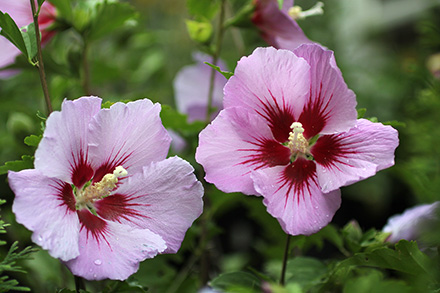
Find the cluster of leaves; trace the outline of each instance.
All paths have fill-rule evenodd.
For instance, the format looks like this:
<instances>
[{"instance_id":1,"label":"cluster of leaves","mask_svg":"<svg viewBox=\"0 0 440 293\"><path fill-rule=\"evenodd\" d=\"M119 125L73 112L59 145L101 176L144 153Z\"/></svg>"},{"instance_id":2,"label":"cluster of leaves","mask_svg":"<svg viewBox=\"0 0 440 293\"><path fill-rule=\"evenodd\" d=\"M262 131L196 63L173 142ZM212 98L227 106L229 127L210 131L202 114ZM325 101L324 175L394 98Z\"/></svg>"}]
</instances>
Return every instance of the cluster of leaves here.
<instances>
[{"instance_id":1,"label":"cluster of leaves","mask_svg":"<svg viewBox=\"0 0 440 293\"><path fill-rule=\"evenodd\" d=\"M18 281L9 277L6 273L10 272L17 273L27 273L17 263L17 261L25 260L31 258L31 254L37 251L37 249L29 246L20 251L18 249L18 242L14 241L10 247L7 253L1 261L0 264L0 292L15 291L30 291L30 289L26 287L20 286ZM5 234L6 230L5 228L10 225L5 223L1 218L0 220L0 234ZM8 243L6 241L0 240L0 246L6 245ZM7 201L3 200L0 200L0 205L4 204Z\"/></svg>"}]
</instances>

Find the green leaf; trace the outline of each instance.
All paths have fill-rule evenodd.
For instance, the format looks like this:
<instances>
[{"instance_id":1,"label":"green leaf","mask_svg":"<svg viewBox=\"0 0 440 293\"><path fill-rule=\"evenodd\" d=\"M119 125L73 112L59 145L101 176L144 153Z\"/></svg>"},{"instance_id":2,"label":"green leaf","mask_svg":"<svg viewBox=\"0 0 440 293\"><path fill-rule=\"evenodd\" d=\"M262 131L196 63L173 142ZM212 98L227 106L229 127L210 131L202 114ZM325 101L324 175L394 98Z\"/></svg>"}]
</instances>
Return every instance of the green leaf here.
<instances>
[{"instance_id":1,"label":"green leaf","mask_svg":"<svg viewBox=\"0 0 440 293\"><path fill-rule=\"evenodd\" d=\"M25 42L23 39L22 33L14 21L8 14L4 14L0 11L0 26L2 29L0 34L4 36L18 48L24 55L28 57L28 53L26 47Z\"/></svg>"},{"instance_id":2,"label":"green leaf","mask_svg":"<svg viewBox=\"0 0 440 293\"><path fill-rule=\"evenodd\" d=\"M300 285L304 291L307 291L314 286L318 284L323 280L325 275L327 272L327 268L322 262L317 259L310 257L297 257L290 260L287 265L286 276L288 283L296 283Z\"/></svg>"},{"instance_id":3,"label":"green leaf","mask_svg":"<svg viewBox=\"0 0 440 293\"><path fill-rule=\"evenodd\" d=\"M202 21L188 20L188 19L185 21L188 33L191 39L199 43L207 43L210 39L213 33L213 29L211 23L206 21Z\"/></svg>"},{"instance_id":4,"label":"green leaf","mask_svg":"<svg viewBox=\"0 0 440 293\"><path fill-rule=\"evenodd\" d=\"M29 146L36 147L37 147L42 138L42 135L29 135L31 136L27 136L24 140L24 143Z\"/></svg>"},{"instance_id":5,"label":"green leaf","mask_svg":"<svg viewBox=\"0 0 440 293\"><path fill-rule=\"evenodd\" d=\"M28 54L28 60L32 65L33 63L31 59L35 57L37 54L37 47L36 34L35 27L34 23L30 23L29 25L21 28L21 32Z\"/></svg>"},{"instance_id":6,"label":"green leaf","mask_svg":"<svg viewBox=\"0 0 440 293\"><path fill-rule=\"evenodd\" d=\"M198 121L193 122L188 124L187 116L178 112L170 106L166 105L162 105L162 109L160 114L164 127L179 131L185 133L197 133L201 131L205 126L204 122Z\"/></svg>"},{"instance_id":7,"label":"green leaf","mask_svg":"<svg viewBox=\"0 0 440 293\"><path fill-rule=\"evenodd\" d=\"M187 2L187 6L189 14L194 17L199 18L213 19L220 7L221 2L217 0L188 0Z\"/></svg>"},{"instance_id":8,"label":"green leaf","mask_svg":"<svg viewBox=\"0 0 440 293\"><path fill-rule=\"evenodd\" d=\"M22 160L11 161L7 162L2 166L0 166L0 175L5 174L10 170L13 171L20 171L24 169L32 169L33 167L33 160L34 160L33 156L25 155L21 156Z\"/></svg>"},{"instance_id":9,"label":"green leaf","mask_svg":"<svg viewBox=\"0 0 440 293\"><path fill-rule=\"evenodd\" d=\"M71 3L71 1L61 0L50 0L50 1L56 8L57 12L61 17L63 19L70 23L73 21L73 13Z\"/></svg>"},{"instance_id":10,"label":"green leaf","mask_svg":"<svg viewBox=\"0 0 440 293\"><path fill-rule=\"evenodd\" d=\"M361 108L357 109L358 116L356 117L359 119L363 118L367 110L366 108Z\"/></svg>"},{"instance_id":11,"label":"green leaf","mask_svg":"<svg viewBox=\"0 0 440 293\"><path fill-rule=\"evenodd\" d=\"M208 62L203 62L213 68L220 73L227 79L228 79L232 76L233 76L234 73L226 71L222 71L219 66L214 65Z\"/></svg>"},{"instance_id":12,"label":"green leaf","mask_svg":"<svg viewBox=\"0 0 440 293\"><path fill-rule=\"evenodd\" d=\"M113 2L105 2L97 4L96 9L96 15L93 17L90 28L86 36L90 40L95 40L110 34L111 33L124 25L127 21L135 19L137 15L133 7L127 3Z\"/></svg>"},{"instance_id":13,"label":"green leaf","mask_svg":"<svg viewBox=\"0 0 440 293\"><path fill-rule=\"evenodd\" d=\"M370 271L367 275L349 279L345 284L343 292L346 293L365 293L378 292L396 293L415 292L402 281L392 280L384 280L382 274L378 271Z\"/></svg>"},{"instance_id":14,"label":"green leaf","mask_svg":"<svg viewBox=\"0 0 440 293\"><path fill-rule=\"evenodd\" d=\"M280 10L283 8L284 0L277 0L279 7Z\"/></svg>"},{"instance_id":15,"label":"green leaf","mask_svg":"<svg viewBox=\"0 0 440 293\"><path fill-rule=\"evenodd\" d=\"M210 286L211 286L215 289L219 290L223 292L231 292L229 293L238 292L245 292L249 293L254 292L261 292L261 284L260 286L261 281L254 275L246 272L231 272L222 274L215 278L210 282Z\"/></svg>"},{"instance_id":16,"label":"green leaf","mask_svg":"<svg viewBox=\"0 0 440 293\"><path fill-rule=\"evenodd\" d=\"M410 242L402 240L395 245L395 249L384 247L378 248L374 250L362 253L358 253L351 257L339 263L339 267L352 266L362 266L375 267L385 269L390 269L412 275L427 276L432 276L433 266L432 260L418 249L416 242Z\"/></svg>"}]
</instances>

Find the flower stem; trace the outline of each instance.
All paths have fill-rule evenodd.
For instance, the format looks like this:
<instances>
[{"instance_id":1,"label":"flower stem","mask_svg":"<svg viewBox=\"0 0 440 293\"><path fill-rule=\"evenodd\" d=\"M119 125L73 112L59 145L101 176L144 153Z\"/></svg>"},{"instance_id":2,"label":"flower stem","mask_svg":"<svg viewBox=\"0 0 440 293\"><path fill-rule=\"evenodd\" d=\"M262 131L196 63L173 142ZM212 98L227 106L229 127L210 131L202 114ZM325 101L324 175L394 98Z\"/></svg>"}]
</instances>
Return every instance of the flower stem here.
<instances>
[{"instance_id":1,"label":"flower stem","mask_svg":"<svg viewBox=\"0 0 440 293\"><path fill-rule=\"evenodd\" d=\"M34 0L30 0L33 18L34 25L35 27L37 47L37 65L36 65L39 71L40 79L45 99L47 110L47 114L49 115L53 110L49 94L47 82L45 73L41 47L40 32L38 20L39 10L38 13L35 6L35 2Z\"/></svg>"},{"instance_id":2,"label":"flower stem","mask_svg":"<svg viewBox=\"0 0 440 293\"><path fill-rule=\"evenodd\" d=\"M285 277L286 269L289 253L290 240L291 238L289 234L288 234L285 248L283 261L281 275L279 284L283 286L284 286L285 282Z\"/></svg>"},{"instance_id":3,"label":"flower stem","mask_svg":"<svg viewBox=\"0 0 440 293\"><path fill-rule=\"evenodd\" d=\"M82 278L74 275L75 287L75 291L79 293L81 289L85 291L86 289L84 281Z\"/></svg>"},{"instance_id":4,"label":"flower stem","mask_svg":"<svg viewBox=\"0 0 440 293\"><path fill-rule=\"evenodd\" d=\"M218 21L216 44L215 50L212 57L213 57L212 64L216 66L221 51L224 32L225 5L226 0L222 0L221 3L220 13ZM214 85L216 70L213 68L211 68L210 79L207 108L206 121L209 124L211 120L211 115L214 110L212 106L213 97L214 89Z\"/></svg>"},{"instance_id":5,"label":"flower stem","mask_svg":"<svg viewBox=\"0 0 440 293\"><path fill-rule=\"evenodd\" d=\"M82 84L85 95L91 95L90 86L90 69L88 61L88 50L89 46L87 40L84 39L84 43L82 60L83 66L83 77Z\"/></svg>"}]
</instances>

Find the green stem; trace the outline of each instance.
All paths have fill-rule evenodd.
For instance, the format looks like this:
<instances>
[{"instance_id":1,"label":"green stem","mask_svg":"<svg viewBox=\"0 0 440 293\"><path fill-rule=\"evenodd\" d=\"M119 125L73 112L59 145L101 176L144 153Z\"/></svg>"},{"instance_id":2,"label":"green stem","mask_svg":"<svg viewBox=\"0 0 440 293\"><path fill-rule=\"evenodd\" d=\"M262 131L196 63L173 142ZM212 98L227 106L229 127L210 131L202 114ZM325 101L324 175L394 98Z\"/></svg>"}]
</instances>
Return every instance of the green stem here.
<instances>
[{"instance_id":1,"label":"green stem","mask_svg":"<svg viewBox=\"0 0 440 293\"><path fill-rule=\"evenodd\" d=\"M91 95L90 84L90 69L88 61L88 50L89 46L87 41L84 38L84 43L82 60L83 66L83 79L82 84L85 95Z\"/></svg>"},{"instance_id":2,"label":"green stem","mask_svg":"<svg viewBox=\"0 0 440 293\"><path fill-rule=\"evenodd\" d=\"M289 249L291 236L288 234L285 248L283 261L281 274L280 279L280 285L284 286L285 282L285 276L287 263L289 255Z\"/></svg>"},{"instance_id":3,"label":"green stem","mask_svg":"<svg viewBox=\"0 0 440 293\"><path fill-rule=\"evenodd\" d=\"M75 287L75 291L79 293L81 289L85 291L86 289L84 281L82 278L74 275Z\"/></svg>"},{"instance_id":4,"label":"green stem","mask_svg":"<svg viewBox=\"0 0 440 293\"><path fill-rule=\"evenodd\" d=\"M217 33L216 44L215 50L213 54L213 59L212 61L213 65L217 65L217 62L221 51L224 32L225 5L225 0L222 0L221 5L220 13L218 23ZM216 70L212 67L210 75L210 81L207 106L206 123L210 123L211 119L211 115L214 110L212 106L213 97L214 89L214 85Z\"/></svg>"},{"instance_id":5,"label":"green stem","mask_svg":"<svg viewBox=\"0 0 440 293\"><path fill-rule=\"evenodd\" d=\"M35 26L36 37L37 47L37 65L36 65L39 71L40 79L45 99L47 110L47 114L49 115L53 110L49 94L44 67L41 45L40 34L38 19L39 12L36 11L35 2L34 0L30 0L33 17L33 21Z\"/></svg>"}]
</instances>

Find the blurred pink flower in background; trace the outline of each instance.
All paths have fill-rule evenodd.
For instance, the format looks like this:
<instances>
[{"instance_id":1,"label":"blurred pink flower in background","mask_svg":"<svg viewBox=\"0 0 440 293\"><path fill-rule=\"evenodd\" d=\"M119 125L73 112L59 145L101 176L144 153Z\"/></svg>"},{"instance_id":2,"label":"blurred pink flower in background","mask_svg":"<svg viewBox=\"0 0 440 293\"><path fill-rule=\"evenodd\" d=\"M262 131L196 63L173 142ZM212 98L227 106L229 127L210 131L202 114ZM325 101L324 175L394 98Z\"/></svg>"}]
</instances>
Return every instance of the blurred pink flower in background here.
<instances>
[{"instance_id":1,"label":"blurred pink flower in background","mask_svg":"<svg viewBox=\"0 0 440 293\"><path fill-rule=\"evenodd\" d=\"M53 257L61 259L74 274L89 280L113 279L124 280L137 271L140 262L161 253L177 253L187 230L201 213L203 206L203 187L193 173L194 169L189 163L177 157L166 158L170 144L170 138L159 117L161 106L146 99L128 103L116 103L108 109L101 109L101 99L96 97L84 97L73 101L63 101L61 112L53 112L47 120L44 134L35 154L35 168L7 174L9 183L15 194L13 209L17 221L33 232L32 240L50 253Z\"/></svg>"},{"instance_id":2,"label":"blurred pink flower in background","mask_svg":"<svg viewBox=\"0 0 440 293\"><path fill-rule=\"evenodd\" d=\"M264 40L270 45L276 48L281 49L293 50L300 45L306 43L314 43L308 39L293 17L289 15L288 11L294 6L294 0L285 0L280 11L277 0L255 0L254 2L256 7L252 19L252 21L259 30Z\"/></svg>"},{"instance_id":3,"label":"blurred pink flower in background","mask_svg":"<svg viewBox=\"0 0 440 293\"><path fill-rule=\"evenodd\" d=\"M439 211L440 202L433 202L435 203L415 206L406 210L402 214L391 216L382 231L390 234L387 240L392 243L396 243L400 240L404 239L409 241L414 240L420 240L421 235L429 230L429 225L439 220Z\"/></svg>"},{"instance_id":4,"label":"blurred pink flower in background","mask_svg":"<svg viewBox=\"0 0 440 293\"><path fill-rule=\"evenodd\" d=\"M2 0L0 3L0 11L9 14L19 28L26 26L33 22L32 12L31 8L30 1L26 0ZM0 78L5 78L9 77L17 72L17 70L1 70L1 68L11 65L15 62L15 58L22 52L18 49L4 37L0 35ZM39 23L41 34L41 41L43 45L51 39L55 32L50 30L50 26L55 22L56 14L56 10L54 6L47 1L45 1L42 6L40 11L38 23Z\"/></svg>"},{"instance_id":5,"label":"blurred pink flower in background","mask_svg":"<svg viewBox=\"0 0 440 293\"><path fill-rule=\"evenodd\" d=\"M212 57L208 55L200 53L195 53L193 56L196 64L186 66L181 69L176 76L173 84L176 104L178 111L188 115L188 121L191 122L198 120L203 122L206 118L209 92L210 88L210 80L212 68L203 62L207 62L212 63ZM223 95L223 88L227 81L225 77L218 72L215 72L212 106L218 109L212 115L213 119L223 107L222 105ZM223 61L219 60L217 65L223 70L226 70L226 66Z\"/></svg>"},{"instance_id":6,"label":"blurred pink flower in background","mask_svg":"<svg viewBox=\"0 0 440 293\"><path fill-rule=\"evenodd\" d=\"M303 234L308 235L313 234L329 223L340 205L341 200L339 188L372 176L378 171L394 165L394 152L398 144L397 131L391 127L357 118L355 94L348 89L336 64L333 53L315 44L304 44L293 51L270 48L258 48L248 57L243 57L238 63L234 74L228 81L224 89L224 108L213 122L200 133L196 161L202 165L206 173L205 180L214 184L223 192L240 192L250 195L261 195L269 213L277 219L286 233L293 235Z\"/></svg>"}]
</instances>

